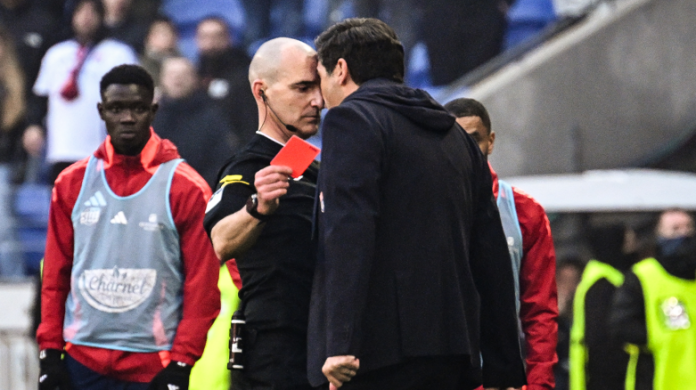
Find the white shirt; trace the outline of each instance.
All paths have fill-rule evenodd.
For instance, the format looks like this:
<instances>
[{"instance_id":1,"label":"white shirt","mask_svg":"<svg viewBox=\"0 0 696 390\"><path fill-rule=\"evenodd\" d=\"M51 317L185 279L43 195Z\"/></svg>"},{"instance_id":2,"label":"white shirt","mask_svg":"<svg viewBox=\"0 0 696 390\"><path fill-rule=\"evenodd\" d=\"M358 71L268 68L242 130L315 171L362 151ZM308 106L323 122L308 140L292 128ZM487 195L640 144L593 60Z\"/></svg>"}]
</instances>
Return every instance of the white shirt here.
<instances>
[{"instance_id":1,"label":"white shirt","mask_svg":"<svg viewBox=\"0 0 696 390\"><path fill-rule=\"evenodd\" d=\"M138 63L136 55L130 47L114 40L106 39L93 48L86 58L77 80L79 95L73 101L68 101L61 96L61 91L68 80L72 71L77 64L77 56L80 46L75 40L64 41L55 45L48 50L42 61L41 67L33 90L36 95L48 97L48 112L46 121L47 133L47 154L46 158L49 163L78 161L92 154L106 137L106 130L97 110L97 103L101 101L99 83L102 77L114 67L123 64L134 64Z\"/></svg>"}]
</instances>

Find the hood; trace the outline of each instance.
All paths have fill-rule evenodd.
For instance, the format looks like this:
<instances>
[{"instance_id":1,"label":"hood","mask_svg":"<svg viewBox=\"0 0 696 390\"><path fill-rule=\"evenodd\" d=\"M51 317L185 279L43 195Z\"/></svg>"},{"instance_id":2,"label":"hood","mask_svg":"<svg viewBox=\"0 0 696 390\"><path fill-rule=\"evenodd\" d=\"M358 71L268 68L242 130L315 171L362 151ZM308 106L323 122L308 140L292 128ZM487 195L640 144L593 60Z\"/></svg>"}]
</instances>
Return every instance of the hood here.
<instances>
[{"instance_id":1,"label":"hood","mask_svg":"<svg viewBox=\"0 0 696 390\"><path fill-rule=\"evenodd\" d=\"M385 79L373 79L362 84L357 91L346 97L345 101L358 100L366 101L385 106L404 116L425 130L438 133L445 133L451 129L455 122L455 118L451 115L425 91L411 88L401 84Z\"/></svg>"},{"instance_id":2,"label":"hood","mask_svg":"<svg viewBox=\"0 0 696 390\"><path fill-rule=\"evenodd\" d=\"M120 155L116 153L110 141L110 135L106 139L100 146L94 154L97 158L104 160L106 169L110 166L119 164L128 165L140 165L149 172L154 173L159 165L166 162L180 157L176 146L169 140L160 138L151 127L150 132L151 136L140 154L133 156Z\"/></svg>"}]
</instances>

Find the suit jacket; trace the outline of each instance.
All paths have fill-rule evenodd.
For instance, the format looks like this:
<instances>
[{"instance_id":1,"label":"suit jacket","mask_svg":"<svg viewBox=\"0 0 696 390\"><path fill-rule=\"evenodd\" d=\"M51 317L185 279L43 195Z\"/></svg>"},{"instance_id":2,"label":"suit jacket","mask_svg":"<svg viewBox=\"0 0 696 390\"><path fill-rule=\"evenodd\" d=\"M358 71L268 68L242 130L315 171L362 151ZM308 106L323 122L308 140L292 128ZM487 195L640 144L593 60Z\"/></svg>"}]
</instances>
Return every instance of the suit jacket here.
<instances>
[{"instance_id":1,"label":"suit jacket","mask_svg":"<svg viewBox=\"0 0 696 390\"><path fill-rule=\"evenodd\" d=\"M308 337L308 373L311 384L317 386L327 381L320 370L327 356L354 355L360 359L359 375L375 369L399 363L409 357L455 355L469 355L472 367L473 382L480 382L480 355L483 359L483 384L496 387L521 386L526 380L519 346L512 268L500 219L491 190L492 182L487 163L478 146L443 108L426 93L386 80L369 80L327 114L324 122L322 168L319 179L316 224L318 259L313 286Z\"/></svg>"}]
</instances>

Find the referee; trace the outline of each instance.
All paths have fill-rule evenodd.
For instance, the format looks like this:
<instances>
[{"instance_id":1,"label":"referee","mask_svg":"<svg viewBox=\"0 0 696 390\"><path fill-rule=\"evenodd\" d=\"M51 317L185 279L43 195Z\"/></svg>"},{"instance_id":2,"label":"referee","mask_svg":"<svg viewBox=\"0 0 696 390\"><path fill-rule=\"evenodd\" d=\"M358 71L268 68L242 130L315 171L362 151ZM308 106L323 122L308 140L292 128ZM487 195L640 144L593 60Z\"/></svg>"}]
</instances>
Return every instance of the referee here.
<instances>
[{"instance_id":1,"label":"referee","mask_svg":"<svg viewBox=\"0 0 696 390\"><path fill-rule=\"evenodd\" d=\"M242 370L232 369L232 389L310 389L306 371L307 319L314 265L314 258L310 242L314 199L319 165L314 162L299 180L288 180L292 170L287 167L270 166L270 162L293 134L305 139L318 131L323 100L320 92L316 53L307 44L288 38L277 38L262 45L253 58L249 72L250 85L258 107L259 129L250 142L223 167L216 191L209 202L204 222L218 256L223 262L235 258L242 279L241 306L247 323L243 332L245 364Z\"/></svg>"}]
</instances>

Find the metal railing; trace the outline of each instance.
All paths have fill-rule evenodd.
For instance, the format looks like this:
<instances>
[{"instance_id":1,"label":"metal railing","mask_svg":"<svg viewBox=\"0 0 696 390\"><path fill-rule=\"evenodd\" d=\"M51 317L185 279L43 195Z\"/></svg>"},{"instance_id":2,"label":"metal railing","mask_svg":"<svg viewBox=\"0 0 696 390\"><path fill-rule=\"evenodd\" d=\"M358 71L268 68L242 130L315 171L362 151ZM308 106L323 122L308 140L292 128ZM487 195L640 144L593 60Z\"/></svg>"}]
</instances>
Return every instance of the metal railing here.
<instances>
[{"instance_id":1,"label":"metal railing","mask_svg":"<svg viewBox=\"0 0 696 390\"><path fill-rule=\"evenodd\" d=\"M0 390L35 390L38 386L37 378L39 373L38 348L31 333L31 309L34 303L34 292L36 288L34 282L30 280L15 282L0 282Z\"/></svg>"},{"instance_id":2,"label":"metal railing","mask_svg":"<svg viewBox=\"0 0 696 390\"><path fill-rule=\"evenodd\" d=\"M38 357L38 349L34 340L24 333L0 331L0 390L35 390L37 387L37 380L39 372Z\"/></svg>"}]
</instances>

